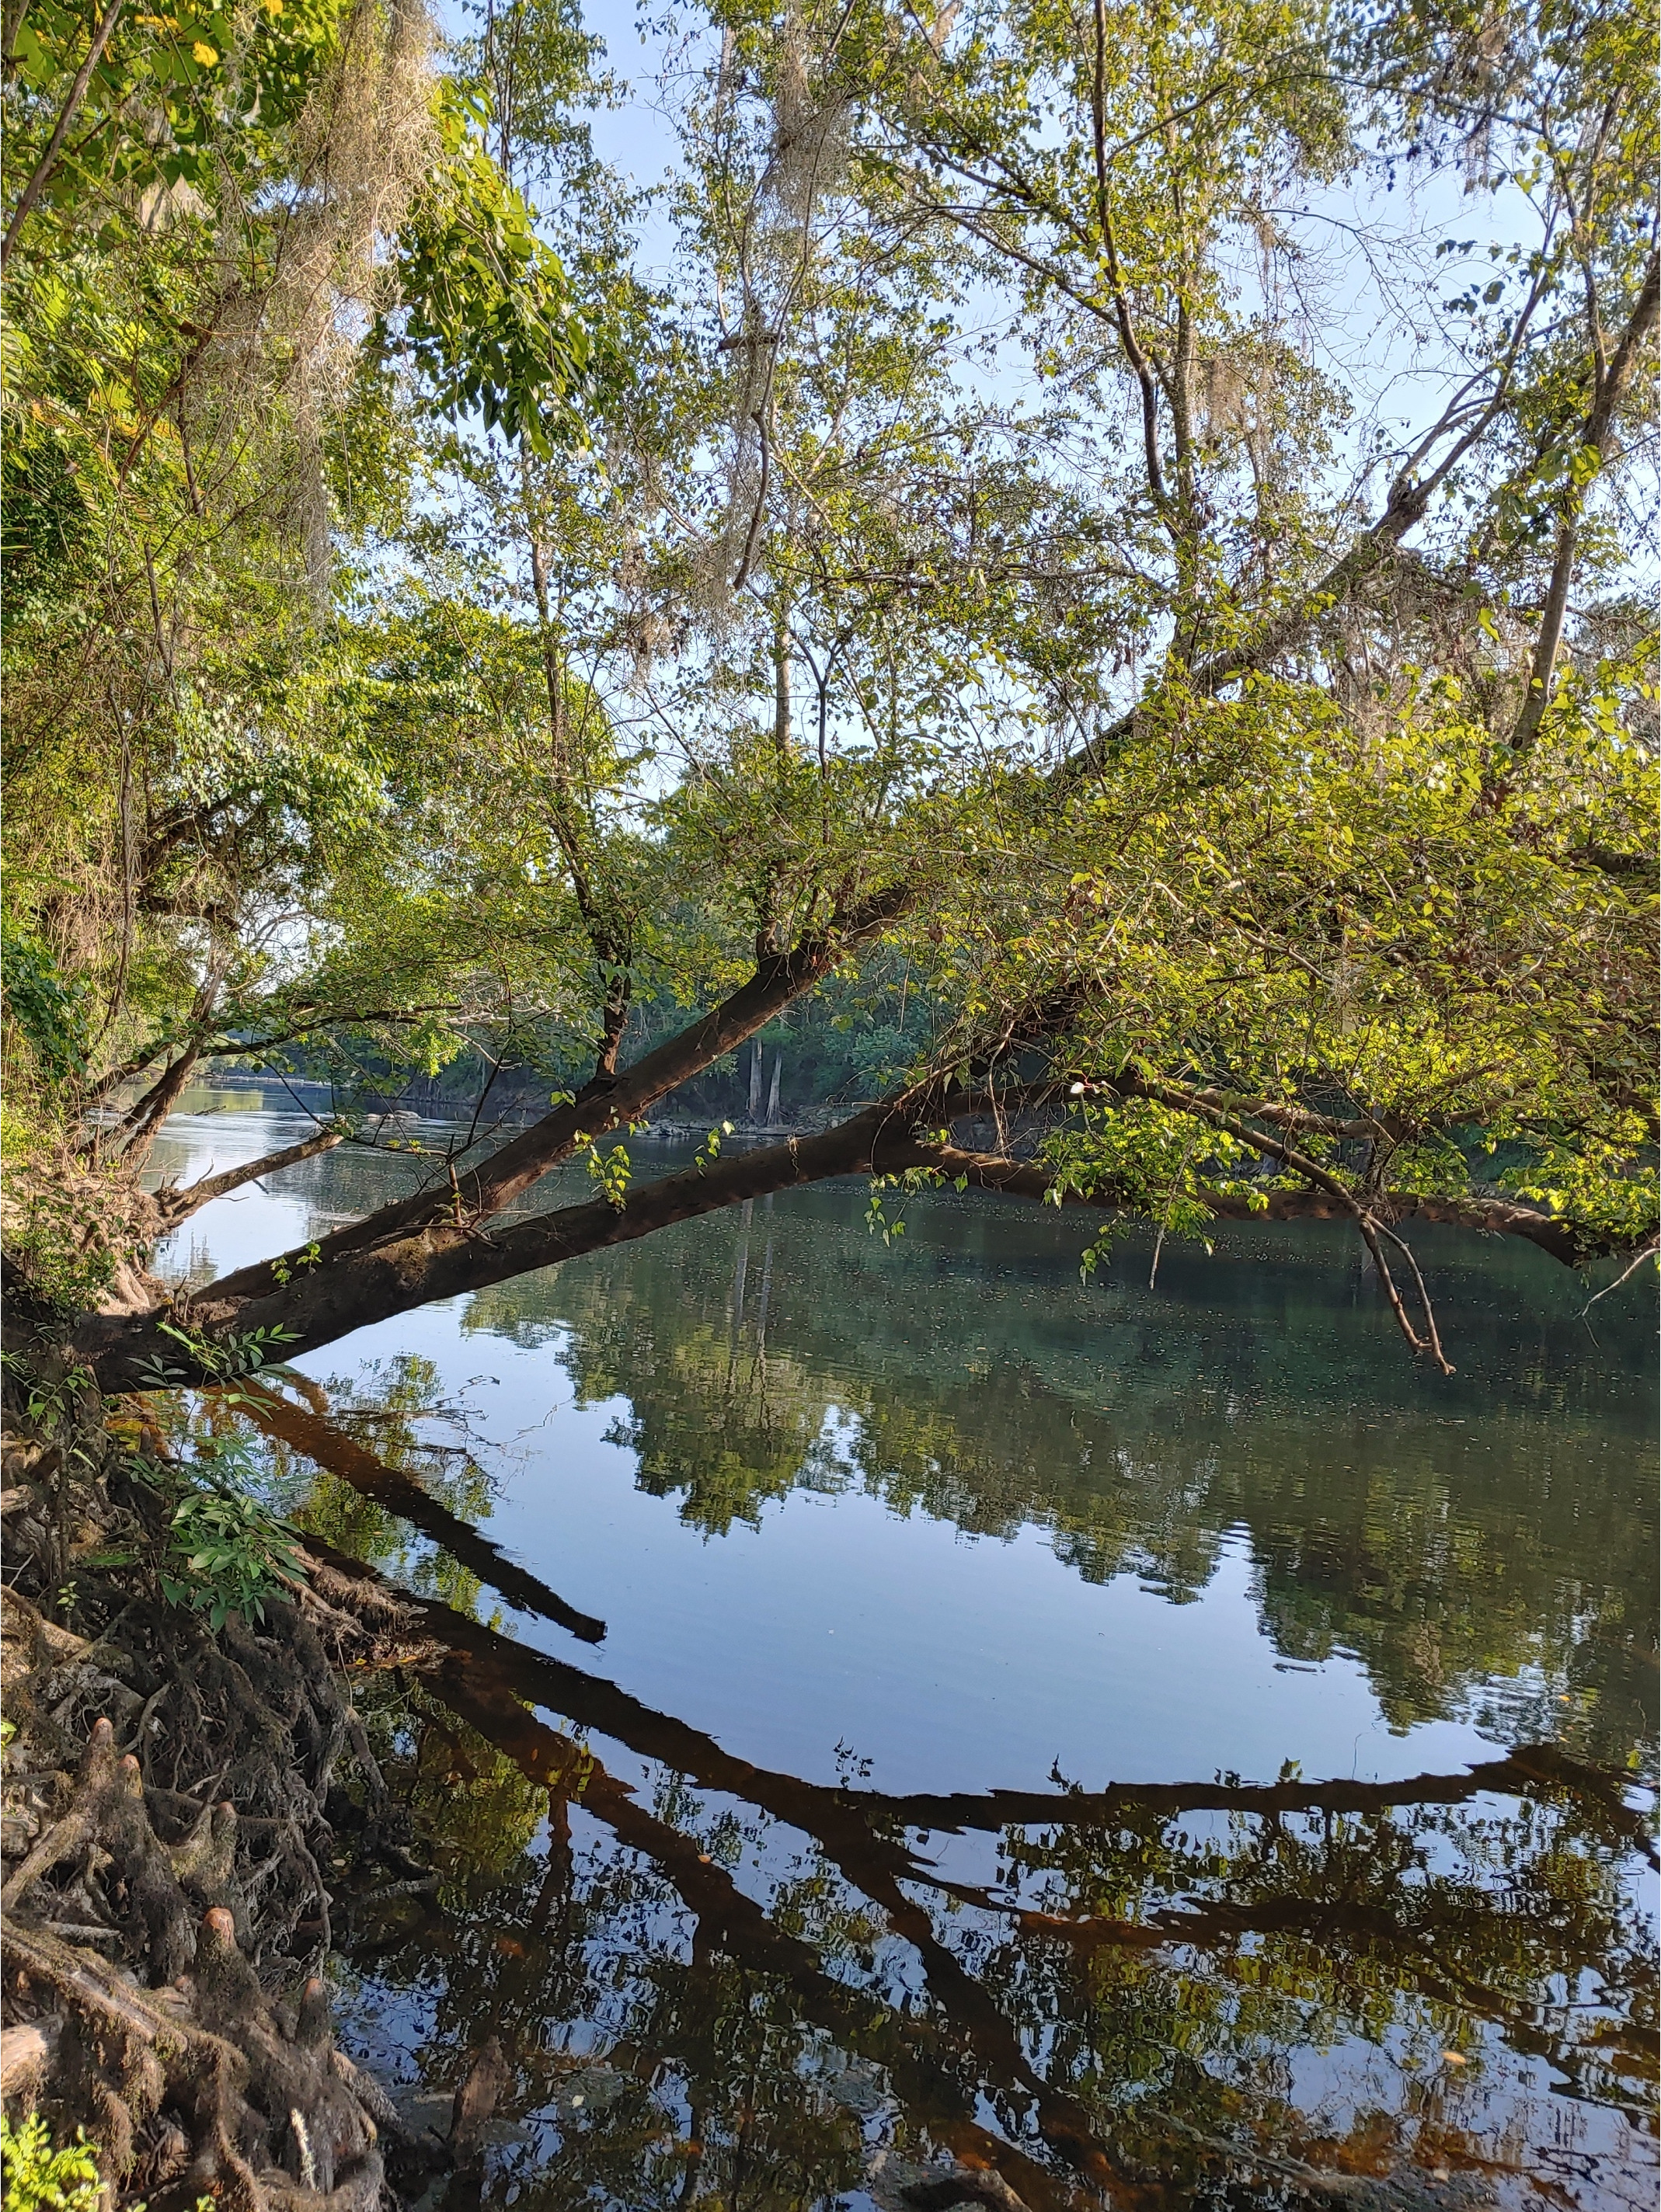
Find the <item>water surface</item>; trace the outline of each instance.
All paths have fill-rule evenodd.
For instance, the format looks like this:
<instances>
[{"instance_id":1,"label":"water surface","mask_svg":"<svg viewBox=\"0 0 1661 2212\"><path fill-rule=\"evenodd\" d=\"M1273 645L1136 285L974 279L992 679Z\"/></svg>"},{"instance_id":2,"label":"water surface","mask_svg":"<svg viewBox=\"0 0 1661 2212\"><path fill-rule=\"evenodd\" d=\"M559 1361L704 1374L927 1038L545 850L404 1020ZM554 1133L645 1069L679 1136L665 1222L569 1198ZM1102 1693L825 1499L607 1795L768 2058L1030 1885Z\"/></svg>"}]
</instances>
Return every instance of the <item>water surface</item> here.
<instances>
[{"instance_id":1,"label":"water surface","mask_svg":"<svg viewBox=\"0 0 1661 2212\"><path fill-rule=\"evenodd\" d=\"M358 1913L340 1994L356 2048L418 2105L493 2033L510 2054L514 2082L480 2188L492 2204L896 2205L950 2162L991 2170L1027 2204L1292 2201L1304 2168L1410 2179L1418 2202L1652 2202L1653 1961L1642 1832L1656 1707L1653 1294L1640 1282L1582 1316L1586 1289L1539 1253L1447 1231L1418 1237L1457 1376L1416 1368L1346 1236L1322 1226L1232 1228L1205 1254L1132 1238L1085 1285L1074 1219L981 1198L915 1200L892 1245L868 1234L862 1190L837 1186L784 1196L369 1329L303 1362L337 1424L417 1479L606 1633L586 1645L302 1462L289 1474L320 1531L495 1621L521 1650L510 1716L364 1696L392 1772L440 1833L441 1898ZM295 1244L409 1186L410 1159L350 1146L203 1212L167 1258L199 1277ZM216 1094L168 1126L155 1165L188 1177L294 1139L271 1098Z\"/></svg>"}]
</instances>

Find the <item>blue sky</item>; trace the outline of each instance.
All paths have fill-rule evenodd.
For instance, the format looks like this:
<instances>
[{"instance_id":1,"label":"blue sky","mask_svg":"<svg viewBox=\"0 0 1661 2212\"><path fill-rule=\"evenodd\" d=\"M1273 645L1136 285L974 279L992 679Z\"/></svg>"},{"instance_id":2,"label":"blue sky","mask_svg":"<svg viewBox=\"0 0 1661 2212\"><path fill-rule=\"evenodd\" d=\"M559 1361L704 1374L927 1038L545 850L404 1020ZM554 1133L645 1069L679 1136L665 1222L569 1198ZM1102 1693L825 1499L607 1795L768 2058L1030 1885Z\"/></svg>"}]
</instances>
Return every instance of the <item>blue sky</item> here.
<instances>
[{"instance_id":1,"label":"blue sky","mask_svg":"<svg viewBox=\"0 0 1661 2212\"><path fill-rule=\"evenodd\" d=\"M1458 371L1435 302L1459 289L1457 260L1434 258L1441 239L1472 239L1485 277L1489 240L1532 242L1538 233L1535 214L1514 191L1499 204L1488 195L1468 194L1456 172L1415 180L1401 167L1390 190L1377 173L1366 173L1325 192L1307 196L1308 212L1295 226L1311 250L1311 311L1305 315L1309 348L1319 364L1354 390L1363 418L1377 414L1404 441L1437 416ZM628 87L618 106L592 118L596 151L638 189L660 184L676 164L676 134L656 82L666 51L660 32L641 35L634 0L587 0L585 20L605 44L610 68ZM666 273L674 251L672 228L660 203L642 228L639 257L644 271ZM1363 229L1372 234L1366 248L1359 240Z\"/></svg>"}]
</instances>

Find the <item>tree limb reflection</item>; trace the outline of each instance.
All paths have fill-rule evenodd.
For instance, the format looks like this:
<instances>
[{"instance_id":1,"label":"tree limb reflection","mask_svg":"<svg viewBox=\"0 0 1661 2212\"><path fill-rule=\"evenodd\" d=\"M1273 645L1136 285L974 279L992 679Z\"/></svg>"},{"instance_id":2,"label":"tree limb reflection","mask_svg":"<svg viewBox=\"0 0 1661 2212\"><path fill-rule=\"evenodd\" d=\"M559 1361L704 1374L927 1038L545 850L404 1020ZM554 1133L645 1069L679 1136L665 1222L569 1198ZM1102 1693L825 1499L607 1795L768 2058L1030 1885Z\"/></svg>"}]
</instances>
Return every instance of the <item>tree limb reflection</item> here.
<instances>
[{"instance_id":1,"label":"tree limb reflection","mask_svg":"<svg viewBox=\"0 0 1661 2212\"><path fill-rule=\"evenodd\" d=\"M1643 2118L1628 2080L1651 2067L1654 1972L1621 1887L1620 1866L1652 1846L1618 1776L1536 1744L1464 1771L1391 1782L1132 1784L1086 1791L897 1794L814 1784L754 1765L603 1679L526 1648L432 1599L407 1598L424 1689L549 1797L557 1844L538 1884L538 1923L547 1924L551 1883L575 1913L569 1821L580 1810L666 1885L660 1905L691 1917L690 1951L670 1972L660 1921L612 1915L602 1942L622 1945L614 1970L715 1987L736 1971L749 2008L765 2003L880 2077L919 2153L991 2173L1034 2212L1065 2212L1086 2203L1183 2203L1232 2163L1270 2187L1369 2202L1349 2136L1333 2144L1299 2114L1284 2066L1293 2037L1316 2046L1409 2033L1448 2080L1479 2060L1485 2030L1545 2071L1557 2094ZM815 1940L782 1881L760 1899L712 1845L758 1814L768 1832L806 1838L812 1881L872 1929L855 1972L844 1946ZM1421 2109L1391 2122L1439 2159L1475 2171L1493 2163L1478 2135ZM963 1881L926 1855L923 1839L977 1832L1000 1838L997 1881ZM612 1739L665 1777L651 1805L580 1740L589 1731ZM654 2082L668 2060L646 2030L618 2044ZM317 1541L320 1587L372 1572ZM559 2007L531 1978L525 2026ZM705 2085L694 2136L709 2159L712 2091ZM695 1785L741 1808L712 1812L686 1795ZM499 1985L487 2002L495 2033L504 2010ZM753 2067L737 2109L754 2111ZM818 2202L785 2191L757 2203Z\"/></svg>"},{"instance_id":2,"label":"tree limb reflection","mask_svg":"<svg viewBox=\"0 0 1661 2212\"><path fill-rule=\"evenodd\" d=\"M258 1385L244 1392L243 1409L267 1437L280 1439L325 1470L343 1479L362 1495L410 1522L520 1610L554 1621L583 1641L596 1644L605 1637L605 1623L572 1607L527 1570L505 1557L495 1544L429 1493L411 1475L379 1458L342 1427L313 1411L304 1409L269 1387Z\"/></svg>"}]
</instances>

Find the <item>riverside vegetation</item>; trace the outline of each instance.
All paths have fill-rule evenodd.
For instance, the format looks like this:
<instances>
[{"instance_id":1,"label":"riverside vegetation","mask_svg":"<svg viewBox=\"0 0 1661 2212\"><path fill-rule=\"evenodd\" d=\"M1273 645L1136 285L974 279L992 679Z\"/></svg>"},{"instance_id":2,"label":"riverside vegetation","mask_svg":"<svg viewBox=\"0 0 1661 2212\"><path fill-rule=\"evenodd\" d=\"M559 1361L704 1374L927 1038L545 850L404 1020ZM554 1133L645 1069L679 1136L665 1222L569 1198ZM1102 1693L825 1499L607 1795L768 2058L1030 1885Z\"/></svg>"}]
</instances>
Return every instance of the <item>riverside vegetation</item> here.
<instances>
[{"instance_id":1,"label":"riverside vegetation","mask_svg":"<svg viewBox=\"0 0 1661 2212\"><path fill-rule=\"evenodd\" d=\"M432 1504L392 1455L340 1439L281 1365L362 1327L806 1184L860 1176L888 1240L941 1188L1074 1210L1086 1273L1129 1224L1203 1243L1215 1222L1335 1222L1360 1241L1406 1364L1457 1369L1415 1226L1453 1224L1535 1247L1601 1291L1647 1267L1656 1247L1655 648L1634 556L1652 512L1656 131L1646 19L1622 5L1200 0L1187 7L709 7L665 47L678 165L654 201L598 160L589 118L618 93L580 16L550 0L488 7L440 35L418 0L279 0L157 15L42 0L5 18L5 456L6 2093L94 2140L112 2203L362 2207L466 2180L502 2061L486 2047L459 2088L449 2140L413 2127L334 2040L326 1978L336 1862L393 1885L435 1879L387 1771L400 1741L379 1699L446 1711L545 1791L589 1755L529 1717L537 1686L463 1605L394 1589L336 1527L289 1528L250 1479L273 1436L417 1522ZM879 2022L591 1760L581 1790L701 1905L709 1945L810 1990L817 2023L909 2083L946 2146L1031 2205L1147 2185L1173 2143L1107 2145L1080 2097L1040 2079L909 1902L904 1848L861 1844L864 1888L929 1961L964 2048L1007 2059L1037 2116L1029 2148L1001 2148L940 2056ZM204 1282L161 1279L155 1247L209 1201L322 1157L392 1146L411 1172L355 1217ZM217 1064L336 1073L339 1109L271 1153L180 1186L147 1171L187 1085ZM813 1133L636 1174L641 1124L746 1066L751 1103L783 1039L811 1040L835 1108ZM837 1850L840 1814L662 1720L605 1709L688 1775L746 1788ZM355 1109L353 1073L436 1076L466 1062L483 1073L448 1139L413 1138ZM449 1507L436 1541L484 1580L514 1571ZM1609 1777L1582 1788L1573 1817L1627 1834ZM580 1638L599 1626L540 1586L519 1595ZM509 1129L492 1094L536 1082L546 1109ZM1281 2189L1337 2185L1283 2160ZM674 240L648 281L645 225ZM1181 2155L1216 2154L1222 2114Z\"/></svg>"}]
</instances>

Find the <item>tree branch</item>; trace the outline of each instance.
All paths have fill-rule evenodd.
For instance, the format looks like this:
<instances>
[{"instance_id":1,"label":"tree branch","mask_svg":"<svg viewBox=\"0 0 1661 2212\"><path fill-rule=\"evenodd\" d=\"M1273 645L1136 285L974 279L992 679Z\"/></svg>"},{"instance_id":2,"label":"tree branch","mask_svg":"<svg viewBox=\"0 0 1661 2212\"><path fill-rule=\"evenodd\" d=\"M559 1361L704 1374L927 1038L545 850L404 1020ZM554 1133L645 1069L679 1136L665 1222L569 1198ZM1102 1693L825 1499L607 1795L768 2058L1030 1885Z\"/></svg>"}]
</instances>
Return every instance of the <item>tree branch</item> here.
<instances>
[{"instance_id":1,"label":"tree branch","mask_svg":"<svg viewBox=\"0 0 1661 2212\"><path fill-rule=\"evenodd\" d=\"M1213 657L1187 673L1195 690L1209 695L1222 684L1262 666L1306 633L1320 617L1345 599L1394 555L1402 538L1421 520L1436 491L1469 448L1478 441L1503 406L1522 337L1542 292L1537 284L1519 319L1493 393L1426 478L1417 480L1413 473L1439 438L1470 410L1460 394L1421 440L1393 482L1382 514L1311 587L1262 626L1255 637ZM1133 734L1139 709L1134 707L1092 739L1062 761L1054 773L1056 783L1064 787L1094 770L1105 750Z\"/></svg>"},{"instance_id":2,"label":"tree branch","mask_svg":"<svg viewBox=\"0 0 1661 2212\"><path fill-rule=\"evenodd\" d=\"M792 1001L818 983L849 950L901 916L914 898L916 886L904 881L864 902L788 951L761 959L749 981L715 1008L619 1074L600 1073L568 1104L561 1106L474 1166L457 1171L456 1187L473 1228L498 1213L575 1151L582 1136L599 1137L641 1117L653 1104L745 1042ZM351 1255L453 1217L454 1197L448 1182L387 1206L322 1240L321 1262L325 1270ZM269 1273L263 1266L227 1279L221 1288L230 1296L252 1295Z\"/></svg>"},{"instance_id":3,"label":"tree branch","mask_svg":"<svg viewBox=\"0 0 1661 2212\"><path fill-rule=\"evenodd\" d=\"M884 1101L821 1135L738 1155L662 1179L630 1194L620 1206L604 1198L499 1225L487 1233L472 1223L427 1222L326 1265L295 1255L295 1263L265 1261L210 1285L173 1309L138 1317L89 1315L76 1331L76 1342L106 1391L139 1387L155 1360L190 1382L214 1380L206 1370L192 1372L176 1336L161 1333L164 1319L214 1338L259 1329L281 1329L284 1356L297 1356L380 1319L483 1288L586 1253L636 1240L664 1227L797 1184L871 1170L879 1146L903 1109L902 1101Z\"/></svg>"},{"instance_id":4,"label":"tree branch","mask_svg":"<svg viewBox=\"0 0 1661 2212\"><path fill-rule=\"evenodd\" d=\"M201 1056L200 1047L187 1043L152 1087L131 1110L117 1131L131 1128L131 1133L125 1139L121 1155L124 1164L131 1170L141 1166L153 1148L155 1139Z\"/></svg>"},{"instance_id":5,"label":"tree branch","mask_svg":"<svg viewBox=\"0 0 1661 2212\"><path fill-rule=\"evenodd\" d=\"M94 71L121 17L125 0L113 0L94 33L88 52L72 84L41 158L27 182L0 243L0 270L4 268L22 228L52 176L65 140L82 103Z\"/></svg>"},{"instance_id":6,"label":"tree branch","mask_svg":"<svg viewBox=\"0 0 1661 2212\"><path fill-rule=\"evenodd\" d=\"M1239 1782L1110 1783L1091 1791L997 1789L984 1792L892 1795L878 1790L818 1784L755 1765L689 1723L643 1704L615 1682L505 1636L440 1602L399 1591L399 1601L416 1608L434 1639L503 1670L519 1700L563 1715L584 1731L607 1736L708 1790L730 1793L843 1853L855 1823L886 1865L910 1878L927 1872L903 1842L908 1832L999 1832L1011 1826L1083 1829L1109 1826L1123 1814L1173 1818L1196 1812L1271 1817L1322 1812L1362 1814L1404 1806L1460 1804L1484 1794L1529 1796L1545 1787L1573 1792L1621 1821L1621 1831L1640 1849L1650 1843L1643 1817L1624 1805L1624 1776L1585 1763L1552 1743L1520 1746L1506 1756L1454 1773L1426 1773L1398 1781L1287 1779L1267 1784ZM304 1545L334 1570L366 1582L379 1580L372 1571L307 1535Z\"/></svg>"},{"instance_id":7,"label":"tree branch","mask_svg":"<svg viewBox=\"0 0 1661 2212\"><path fill-rule=\"evenodd\" d=\"M936 1119L951 1095L941 1083L894 1095L826 1132L694 1167L630 1192L620 1206L603 1198L483 1230L474 1223L429 1219L338 1258L331 1267L304 1261L279 1283L275 1262L263 1262L210 1285L175 1310L137 1316L89 1315L76 1331L75 1347L106 1391L137 1388L156 1359L184 1381L212 1382L210 1372L186 1373L177 1338L160 1333L160 1320L182 1321L209 1338L280 1328L285 1353L297 1355L399 1313L478 1290L780 1190L841 1176L922 1169L1002 1194L1054 1202L1055 1174L1039 1164L928 1142L914 1134L916 1125ZM1214 1212L1228 1219L1418 1218L1523 1237L1570 1266L1585 1255L1581 1238L1568 1224L1509 1201L1385 1194L1365 1208L1342 1185L1316 1169L1317 1188L1261 1194L1200 1194ZM1123 1194L1062 1190L1059 1202L1123 1211ZM1253 1133L1259 1148L1284 1158L1288 1149Z\"/></svg>"},{"instance_id":8,"label":"tree branch","mask_svg":"<svg viewBox=\"0 0 1661 2212\"><path fill-rule=\"evenodd\" d=\"M1531 748L1549 700L1551 681L1561 639L1579 540L1582 499L1581 489L1572 481L1566 494L1567 508L1560 524L1542 623L1530 668L1528 691L1512 737L1512 754L1524 754ZM1639 348L1655 325L1661 307L1661 252L1652 250L1636 304L1604 374L1597 380L1592 404L1583 426L1579 450L1594 453L1601 461L1615 411L1631 374Z\"/></svg>"},{"instance_id":9,"label":"tree branch","mask_svg":"<svg viewBox=\"0 0 1661 2212\"><path fill-rule=\"evenodd\" d=\"M345 1011L311 1015L294 1026L265 1037L239 1039L224 1034L221 1041L196 1040L196 1048L200 1058L252 1056L326 1030L358 1028L374 1023L411 1024L435 1013L454 1013L460 1011L459 1001L444 1001L411 1007ZM143 1075L155 1061L186 1040L180 1033L155 1039L134 1057L107 1072L79 1094L83 1112L96 1105L126 1082Z\"/></svg>"},{"instance_id":10,"label":"tree branch","mask_svg":"<svg viewBox=\"0 0 1661 2212\"><path fill-rule=\"evenodd\" d=\"M1527 1240L1567 1267L1576 1267L1594 1250L1573 1227L1560 1218L1513 1201L1496 1198L1437 1196L1387 1191L1375 1203L1396 1224L1412 1221L1465 1228ZM1057 1186L1055 1172L1041 1163L912 1141L904 1153L896 1143L885 1146L884 1166L934 1168L948 1182L965 1179L970 1186L1001 1195L1109 1212L1126 1212L1123 1194L1104 1186L1092 1191ZM1226 1220L1286 1222L1335 1219L1354 1224L1355 1205L1326 1189L1271 1189L1250 1194L1224 1192L1204 1185L1195 1194L1212 1214Z\"/></svg>"},{"instance_id":11,"label":"tree branch","mask_svg":"<svg viewBox=\"0 0 1661 2212\"><path fill-rule=\"evenodd\" d=\"M236 1189L334 1148L344 1140L345 1131L327 1129L304 1140L216 1175L210 1176L181 1188L165 1185L153 1195L169 1230L176 1227L209 1203Z\"/></svg>"},{"instance_id":12,"label":"tree branch","mask_svg":"<svg viewBox=\"0 0 1661 2212\"><path fill-rule=\"evenodd\" d=\"M1127 360L1137 379L1141 396L1145 461L1151 493L1162 509L1166 503L1166 493L1159 447L1157 393L1151 365L1136 336L1123 284L1110 216L1105 125L1106 14L1104 0L1094 0L1094 64L1092 89L1092 125L1097 219L1121 343Z\"/></svg>"}]
</instances>

